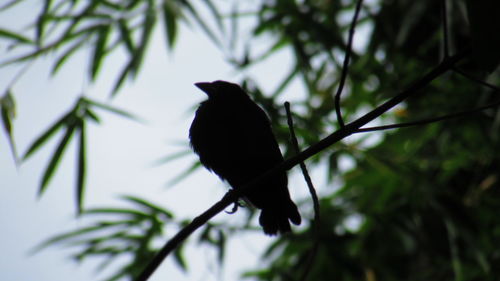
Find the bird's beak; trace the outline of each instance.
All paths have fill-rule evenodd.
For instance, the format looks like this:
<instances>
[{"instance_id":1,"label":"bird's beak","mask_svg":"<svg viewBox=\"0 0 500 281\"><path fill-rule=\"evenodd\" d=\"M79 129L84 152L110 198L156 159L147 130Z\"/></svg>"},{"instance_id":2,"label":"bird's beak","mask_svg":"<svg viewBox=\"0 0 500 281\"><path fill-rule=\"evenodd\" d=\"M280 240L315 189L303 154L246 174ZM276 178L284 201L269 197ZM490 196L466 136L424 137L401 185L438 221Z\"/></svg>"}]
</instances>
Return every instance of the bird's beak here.
<instances>
[{"instance_id":1,"label":"bird's beak","mask_svg":"<svg viewBox=\"0 0 500 281\"><path fill-rule=\"evenodd\" d=\"M209 82L197 82L199 83L195 83L194 85L207 94L209 97L213 96L216 90L213 84Z\"/></svg>"}]
</instances>

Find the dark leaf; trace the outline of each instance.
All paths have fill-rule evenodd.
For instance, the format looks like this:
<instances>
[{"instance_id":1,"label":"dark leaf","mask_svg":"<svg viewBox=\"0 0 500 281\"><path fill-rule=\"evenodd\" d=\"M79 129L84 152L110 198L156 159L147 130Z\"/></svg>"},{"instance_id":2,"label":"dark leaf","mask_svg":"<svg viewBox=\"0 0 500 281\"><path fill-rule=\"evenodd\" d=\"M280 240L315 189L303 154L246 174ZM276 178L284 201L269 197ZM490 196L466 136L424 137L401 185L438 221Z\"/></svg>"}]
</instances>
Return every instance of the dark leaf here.
<instances>
[{"instance_id":1,"label":"dark leaf","mask_svg":"<svg viewBox=\"0 0 500 281\"><path fill-rule=\"evenodd\" d=\"M87 98L83 98L85 102L96 107L107 111L133 120L135 121L142 122L140 118L137 117L132 114L120 109L98 102L91 100Z\"/></svg>"},{"instance_id":2,"label":"dark leaf","mask_svg":"<svg viewBox=\"0 0 500 281\"><path fill-rule=\"evenodd\" d=\"M128 28L127 23L125 20L121 19L117 22L119 29L121 38L124 42L128 52L132 55L135 51L135 48L134 43L132 39L132 31Z\"/></svg>"},{"instance_id":3,"label":"dark leaf","mask_svg":"<svg viewBox=\"0 0 500 281\"><path fill-rule=\"evenodd\" d=\"M18 158L15 144L14 139L12 127L12 120L14 119L16 112L16 106L15 101L12 94L10 90L7 90L6 94L0 98L0 105L1 117L4 130L7 134L9 143L14 160L17 163Z\"/></svg>"},{"instance_id":4,"label":"dark leaf","mask_svg":"<svg viewBox=\"0 0 500 281\"><path fill-rule=\"evenodd\" d=\"M192 173L197 169L201 167L201 163L197 161L198 162L193 163L190 167L185 170L185 171L178 175L173 179L168 182L168 186L172 186L177 184L180 182Z\"/></svg>"},{"instance_id":5,"label":"dark leaf","mask_svg":"<svg viewBox=\"0 0 500 281\"><path fill-rule=\"evenodd\" d=\"M122 196L122 198L134 203L139 204L139 205L147 208L151 211L156 212L163 214L169 218L173 218L173 214L169 211L163 208L144 199L139 198L134 196Z\"/></svg>"},{"instance_id":6,"label":"dark leaf","mask_svg":"<svg viewBox=\"0 0 500 281\"><path fill-rule=\"evenodd\" d=\"M5 29L1 29L0 27L0 37L6 38L18 41L18 42L26 44L32 44L33 42L32 40L19 34L15 33Z\"/></svg>"},{"instance_id":7,"label":"dark leaf","mask_svg":"<svg viewBox=\"0 0 500 281\"><path fill-rule=\"evenodd\" d=\"M56 149L48 165L47 166L42 178L41 184L39 190L38 195L41 196L45 190L53 175L56 170L62 156L76 128L76 124L71 122L66 125L66 131L62 139ZM74 116L69 116L72 117Z\"/></svg>"},{"instance_id":8,"label":"dark leaf","mask_svg":"<svg viewBox=\"0 0 500 281\"><path fill-rule=\"evenodd\" d=\"M173 5L172 5L170 1L164 1L162 7L163 17L165 29L165 35L167 39L167 46L171 49L172 49L175 43L177 36L177 29L178 29L177 25L178 15L179 11L177 11L177 6Z\"/></svg>"},{"instance_id":9,"label":"dark leaf","mask_svg":"<svg viewBox=\"0 0 500 281\"><path fill-rule=\"evenodd\" d=\"M57 131L67 124L67 123L71 117L72 113L68 113L56 122L44 133L33 142L27 151L24 155L22 159L25 160L27 159L36 151Z\"/></svg>"},{"instance_id":10,"label":"dark leaf","mask_svg":"<svg viewBox=\"0 0 500 281\"><path fill-rule=\"evenodd\" d=\"M88 35L82 37L74 44L65 51L59 58L54 65L51 74L54 75L66 61L69 57L73 55L76 51L80 49L84 44L88 42L88 38L91 34L86 34Z\"/></svg>"},{"instance_id":11,"label":"dark leaf","mask_svg":"<svg viewBox=\"0 0 500 281\"><path fill-rule=\"evenodd\" d=\"M97 34L97 40L95 44L94 45L94 50L91 67L91 71L90 75L92 80L95 80L99 71L100 67L102 64L105 54L107 41L110 34L111 29L109 25L104 25L99 28L99 30Z\"/></svg>"},{"instance_id":12,"label":"dark leaf","mask_svg":"<svg viewBox=\"0 0 500 281\"><path fill-rule=\"evenodd\" d=\"M78 146L77 173L77 193L76 191L77 197L77 213L81 215L83 208L83 203L85 186L86 170L86 149L85 130L86 130L84 121L83 120L78 128L79 136Z\"/></svg>"},{"instance_id":13,"label":"dark leaf","mask_svg":"<svg viewBox=\"0 0 500 281\"><path fill-rule=\"evenodd\" d=\"M25 0L13 0L0 6L0 12L1 12L10 8L24 1Z\"/></svg>"}]
</instances>

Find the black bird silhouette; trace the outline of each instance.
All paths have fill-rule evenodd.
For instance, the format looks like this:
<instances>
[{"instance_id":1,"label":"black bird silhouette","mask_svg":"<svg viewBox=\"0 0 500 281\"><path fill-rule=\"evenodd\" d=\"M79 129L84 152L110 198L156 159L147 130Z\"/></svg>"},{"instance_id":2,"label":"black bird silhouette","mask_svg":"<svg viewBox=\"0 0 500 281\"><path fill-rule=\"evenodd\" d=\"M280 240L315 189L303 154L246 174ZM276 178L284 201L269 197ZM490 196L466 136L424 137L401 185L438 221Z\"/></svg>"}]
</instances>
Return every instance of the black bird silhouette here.
<instances>
[{"instance_id":1,"label":"black bird silhouette","mask_svg":"<svg viewBox=\"0 0 500 281\"><path fill-rule=\"evenodd\" d=\"M213 171L222 179L227 181L233 189L238 189L284 160L271 128L270 122L264 111L255 103L251 99L239 85L219 80L220 81L195 83L195 85L208 95L208 100L202 102L197 110L189 132L190 141L194 152L198 154L201 162L207 169ZM301 218L296 206L290 197L287 185L288 181L286 172L281 172L271 177L261 184L244 193L244 198L257 208L262 210L259 219L260 224L269 236L292 231L288 220L297 225L301 224Z\"/></svg>"}]
</instances>

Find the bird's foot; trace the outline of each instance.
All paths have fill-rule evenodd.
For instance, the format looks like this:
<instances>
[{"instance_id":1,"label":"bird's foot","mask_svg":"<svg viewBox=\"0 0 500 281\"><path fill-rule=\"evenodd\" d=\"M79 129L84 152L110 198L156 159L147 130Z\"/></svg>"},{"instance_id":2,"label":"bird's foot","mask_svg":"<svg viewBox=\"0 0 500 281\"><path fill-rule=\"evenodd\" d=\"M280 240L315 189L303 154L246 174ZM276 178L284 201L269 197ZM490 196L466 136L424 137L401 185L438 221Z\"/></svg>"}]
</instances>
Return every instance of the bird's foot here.
<instances>
[{"instance_id":1,"label":"bird's foot","mask_svg":"<svg viewBox=\"0 0 500 281\"><path fill-rule=\"evenodd\" d=\"M237 211L239 207L243 207L243 206L239 201L235 201L233 204L233 206L231 210L232 211L224 211L228 214L233 214Z\"/></svg>"}]
</instances>

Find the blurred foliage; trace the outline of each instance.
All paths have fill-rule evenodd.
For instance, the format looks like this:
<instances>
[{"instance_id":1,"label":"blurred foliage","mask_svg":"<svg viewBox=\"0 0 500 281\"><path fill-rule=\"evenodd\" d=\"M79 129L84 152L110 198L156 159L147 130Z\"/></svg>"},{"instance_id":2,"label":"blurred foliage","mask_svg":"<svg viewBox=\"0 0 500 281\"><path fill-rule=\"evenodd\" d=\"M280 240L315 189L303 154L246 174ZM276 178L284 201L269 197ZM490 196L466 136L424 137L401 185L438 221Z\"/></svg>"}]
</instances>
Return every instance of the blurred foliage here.
<instances>
[{"instance_id":1,"label":"blurred foliage","mask_svg":"<svg viewBox=\"0 0 500 281\"><path fill-rule=\"evenodd\" d=\"M277 239L264 255L262 268L246 272L243 277L261 280L296 280L308 270L310 280L494 280L500 275L500 219L496 214L500 204L499 112L497 107L435 124L368 134L353 141L340 143L308 160L314 168L326 163L330 185L322 193L318 252L311 253L314 240L309 227L294 235ZM279 102L291 83L298 80L305 86L306 94L302 100L292 103L296 131L302 148L308 147L338 128L335 112L334 94L338 87L347 36L356 1L300 1L280 0L255 2L251 11L240 9L237 1L222 2L201 1L202 6L193 6L194 1L47 1L34 25L35 37L0 28L0 37L16 46L34 49L25 55L5 62L25 62L52 51L62 52L54 64L54 72L89 39L94 56L88 67L92 80L97 77L107 55L120 45L131 55L116 82L115 92L127 78L137 74L154 26L160 13L163 17L168 48L174 47L179 21L194 20L244 76L242 84L268 113L286 158L294 154L289 142L284 108ZM370 1L363 2L354 42L364 42L354 47L348 76L341 100L341 110L347 123L408 87L448 55L472 46L474 55L457 65L458 71L452 71L433 81L419 93L379 119L378 123L414 121L474 108L500 99L498 88L481 86L480 79L496 86L500 81L498 66L500 59L500 8L496 0L418 1L404 0ZM99 254L114 257L126 253L134 258L116 276L133 277L153 251L149 244L152 237L160 237L164 221L181 227L170 215L158 219L158 209L149 203L128 198L147 214L138 218L133 208L123 212L132 217L119 222L100 218L96 226L57 236L43 244L63 243L98 228L130 221L130 231L149 221L150 232L131 237L120 231L80 241L85 250L76 256L82 258ZM24 157L28 157L58 130L66 131L44 174L40 192L46 187L73 132L80 132L78 205L81 210L85 158L83 133L86 120L99 120L89 109L107 106L83 99L61 119L35 141ZM264 91L248 70L283 50L291 51L294 60L290 69L272 92ZM245 226L238 228L213 224L206 225L200 239L217 249L222 263L228 234L250 229L251 212ZM15 106L13 95L8 92L1 97L3 129L13 145L11 132ZM250 37L239 36L238 22L249 16L256 19ZM339 170L340 159L347 157L355 163L351 171ZM100 244L106 237L120 242L121 248L108 248ZM186 270L187 264L180 247L174 256L178 264ZM200 15L202 7L213 18L215 29ZM376 143L365 141L370 134L378 134L382 138ZM304 266L312 253L315 257L311 269ZM0 7L6 11L21 1L17 0ZM108 212L104 209L82 212L102 215ZM179 179L187 176L200 165L194 164ZM185 155L181 153L163 159L169 161ZM301 210L310 209L311 202L303 202ZM49 32L57 26L64 27L62 32ZM333 186L333 178L343 186Z\"/></svg>"}]
</instances>

